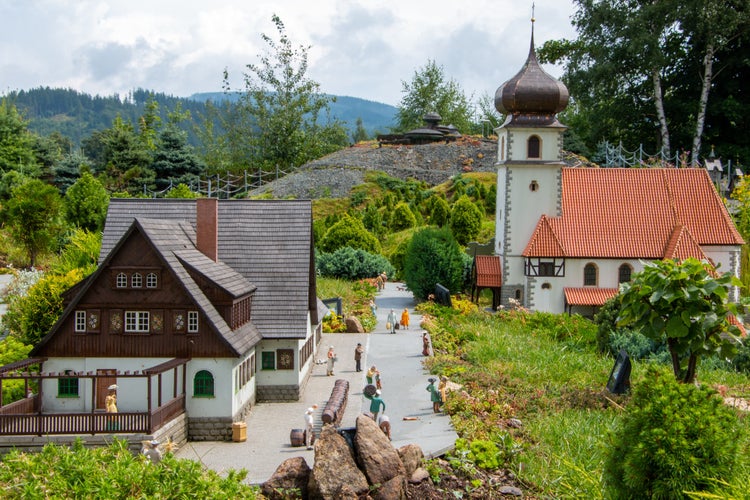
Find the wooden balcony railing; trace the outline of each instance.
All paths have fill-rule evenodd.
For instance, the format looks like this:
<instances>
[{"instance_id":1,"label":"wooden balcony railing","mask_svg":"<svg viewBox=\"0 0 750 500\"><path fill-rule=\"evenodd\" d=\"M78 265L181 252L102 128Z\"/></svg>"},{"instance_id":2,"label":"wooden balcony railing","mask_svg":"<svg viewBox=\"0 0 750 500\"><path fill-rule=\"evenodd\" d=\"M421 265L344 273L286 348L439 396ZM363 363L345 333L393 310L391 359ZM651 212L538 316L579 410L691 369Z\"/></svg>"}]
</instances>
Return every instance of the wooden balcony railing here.
<instances>
[{"instance_id":1,"label":"wooden balcony railing","mask_svg":"<svg viewBox=\"0 0 750 500\"><path fill-rule=\"evenodd\" d=\"M151 434L175 417L184 412L185 395L180 395L155 410L151 414L147 412L117 413L111 414L102 412L88 413L40 414L29 413L25 414L14 413L8 414L0 414L0 435L37 435L70 434L89 434L142 433Z\"/></svg>"}]
</instances>

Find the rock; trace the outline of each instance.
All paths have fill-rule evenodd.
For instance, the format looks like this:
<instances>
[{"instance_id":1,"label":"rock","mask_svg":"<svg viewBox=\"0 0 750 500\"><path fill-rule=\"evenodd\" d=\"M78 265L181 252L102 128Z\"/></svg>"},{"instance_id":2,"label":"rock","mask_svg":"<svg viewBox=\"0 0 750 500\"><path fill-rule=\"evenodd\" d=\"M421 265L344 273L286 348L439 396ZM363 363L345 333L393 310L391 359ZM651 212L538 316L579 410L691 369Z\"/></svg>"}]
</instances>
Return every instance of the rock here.
<instances>
[{"instance_id":1,"label":"rock","mask_svg":"<svg viewBox=\"0 0 750 500\"><path fill-rule=\"evenodd\" d=\"M507 426L513 428L521 428L523 425L522 421L516 418L509 418L507 422Z\"/></svg>"},{"instance_id":2,"label":"rock","mask_svg":"<svg viewBox=\"0 0 750 500\"><path fill-rule=\"evenodd\" d=\"M408 481L413 484L417 484L422 482L430 477L428 471L422 467L419 467L412 473Z\"/></svg>"},{"instance_id":3,"label":"rock","mask_svg":"<svg viewBox=\"0 0 750 500\"><path fill-rule=\"evenodd\" d=\"M397 476L380 485L373 495L374 500L404 500L406 497L406 482L404 476Z\"/></svg>"},{"instance_id":4,"label":"rock","mask_svg":"<svg viewBox=\"0 0 750 500\"><path fill-rule=\"evenodd\" d=\"M286 460L279 466L271 477L265 482L261 486L264 496L272 500L281 500L289 496L282 493L286 490L297 489L300 493L302 498L307 498L308 483L311 469L303 457L295 457Z\"/></svg>"},{"instance_id":5,"label":"rock","mask_svg":"<svg viewBox=\"0 0 750 500\"><path fill-rule=\"evenodd\" d=\"M405 474L407 477L412 475L422 464L424 456L423 452L419 446L415 444L407 444L398 449L398 453L405 469Z\"/></svg>"},{"instance_id":6,"label":"rock","mask_svg":"<svg viewBox=\"0 0 750 500\"><path fill-rule=\"evenodd\" d=\"M345 324L347 329L347 333L366 333L359 319L355 316L347 316L345 319Z\"/></svg>"},{"instance_id":7,"label":"rock","mask_svg":"<svg viewBox=\"0 0 750 500\"><path fill-rule=\"evenodd\" d=\"M357 467L352 452L345 439L338 433L333 425L324 425L319 437L315 444L315 461L309 477L308 488L308 499L319 499L342 498L342 489L345 485L356 495L367 492L369 487L366 476ZM378 433L382 434L378 428Z\"/></svg>"},{"instance_id":8,"label":"rock","mask_svg":"<svg viewBox=\"0 0 750 500\"><path fill-rule=\"evenodd\" d=\"M363 415L358 415L356 422L356 432L354 440L357 459L369 483L373 485L383 484L398 476L405 476L406 472L398 453L392 446L390 441L373 420Z\"/></svg>"},{"instance_id":9,"label":"rock","mask_svg":"<svg viewBox=\"0 0 750 500\"><path fill-rule=\"evenodd\" d=\"M504 486L500 488L499 492L503 495L511 495L513 496L522 497L523 495L522 491L519 488L510 486Z\"/></svg>"}]
</instances>

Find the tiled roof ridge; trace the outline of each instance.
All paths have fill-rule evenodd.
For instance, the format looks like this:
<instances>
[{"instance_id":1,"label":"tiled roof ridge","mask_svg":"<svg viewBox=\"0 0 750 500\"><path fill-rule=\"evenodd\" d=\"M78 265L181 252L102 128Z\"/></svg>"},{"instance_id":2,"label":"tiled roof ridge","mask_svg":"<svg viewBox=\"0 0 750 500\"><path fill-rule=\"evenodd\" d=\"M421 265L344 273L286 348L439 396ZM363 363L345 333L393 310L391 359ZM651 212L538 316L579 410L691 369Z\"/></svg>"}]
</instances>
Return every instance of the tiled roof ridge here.
<instances>
[{"instance_id":1,"label":"tiled roof ridge","mask_svg":"<svg viewBox=\"0 0 750 500\"><path fill-rule=\"evenodd\" d=\"M668 179L666 169L661 169L659 173L663 183L670 210L672 214L673 219L676 225L680 225L684 227L684 221L682 221L679 213L677 207L675 194L672 185Z\"/></svg>"}]
</instances>

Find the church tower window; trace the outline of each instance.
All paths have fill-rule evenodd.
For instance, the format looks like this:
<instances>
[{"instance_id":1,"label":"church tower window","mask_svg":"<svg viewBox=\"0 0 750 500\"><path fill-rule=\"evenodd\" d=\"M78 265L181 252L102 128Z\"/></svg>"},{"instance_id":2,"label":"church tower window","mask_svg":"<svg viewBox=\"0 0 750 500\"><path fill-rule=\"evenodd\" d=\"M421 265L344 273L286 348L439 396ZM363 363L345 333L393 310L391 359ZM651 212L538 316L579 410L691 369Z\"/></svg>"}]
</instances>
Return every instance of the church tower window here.
<instances>
[{"instance_id":1,"label":"church tower window","mask_svg":"<svg viewBox=\"0 0 750 500\"><path fill-rule=\"evenodd\" d=\"M541 141L539 136L533 135L528 138L527 145L527 159L541 159Z\"/></svg>"}]
</instances>

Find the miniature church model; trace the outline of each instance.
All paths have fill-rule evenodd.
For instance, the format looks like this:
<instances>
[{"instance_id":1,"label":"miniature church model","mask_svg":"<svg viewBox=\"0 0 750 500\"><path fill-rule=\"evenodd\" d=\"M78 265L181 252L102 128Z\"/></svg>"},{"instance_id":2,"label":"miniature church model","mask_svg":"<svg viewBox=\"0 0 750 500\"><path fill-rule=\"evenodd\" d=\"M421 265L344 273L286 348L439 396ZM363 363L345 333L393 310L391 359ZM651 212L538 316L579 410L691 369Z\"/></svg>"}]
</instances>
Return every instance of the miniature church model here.
<instances>
[{"instance_id":1,"label":"miniature church model","mask_svg":"<svg viewBox=\"0 0 750 500\"><path fill-rule=\"evenodd\" d=\"M721 271L739 275L740 248L743 242L704 168L595 168L567 167L563 160L563 135L566 129L555 116L568 105L569 93L564 84L549 75L540 66L534 53L533 18L529 56L521 70L497 89L494 106L507 118L498 129L497 176L497 199L495 252L500 261L501 275L500 304L507 306L513 302L533 310L553 312L574 312L589 316L608 299L617 293L619 284L629 280L633 273L642 270L644 261L659 259L684 259L690 257L708 260Z\"/></svg>"}]
</instances>

